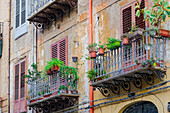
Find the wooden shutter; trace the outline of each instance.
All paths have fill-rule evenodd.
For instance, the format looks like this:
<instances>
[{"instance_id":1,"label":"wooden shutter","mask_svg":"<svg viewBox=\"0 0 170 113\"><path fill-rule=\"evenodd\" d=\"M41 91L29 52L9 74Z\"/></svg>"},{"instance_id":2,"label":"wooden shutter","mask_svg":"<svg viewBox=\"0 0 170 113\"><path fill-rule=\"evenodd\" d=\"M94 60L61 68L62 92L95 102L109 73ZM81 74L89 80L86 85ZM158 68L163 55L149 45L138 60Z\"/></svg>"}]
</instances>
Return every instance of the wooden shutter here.
<instances>
[{"instance_id":1,"label":"wooden shutter","mask_svg":"<svg viewBox=\"0 0 170 113\"><path fill-rule=\"evenodd\" d=\"M59 42L59 59L64 62L65 65L67 65L67 42L66 38L62 40Z\"/></svg>"},{"instance_id":2,"label":"wooden shutter","mask_svg":"<svg viewBox=\"0 0 170 113\"><path fill-rule=\"evenodd\" d=\"M51 54L52 58L57 58L62 61L65 62L63 63L67 65L67 38L65 38L59 41L53 45L52 44L51 50Z\"/></svg>"},{"instance_id":3,"label":"wooden shutter","mask_svg":"<svg viewBox=\"0 0 170 113\"><path fill-rule=\"evenodd\" d=\"M18 113L19 111L19 65L18 63L15 67L15 102L14 109L14 113Z\"/></svg>"},{"instance_id":4,"label":"wooden shutter","mask_svg":"<svg viewBox=\"0 0 170 113\"><path fill-rule=\"evenodd\" d=\"M24 60L21 64L21 80L20 78L21 82L20 81L21 86L20 84L21 89L20 92L21 90L20 95L21 95L20 98L26 97L25 96L25 78L23 78L23 76L25 73L25 62Z\"/></svg>"},{"instance_id":5,"label":"wooden shutter","mask_svg":"<svg viewBox=\"0 0 170 113\"><path fill-rule=\"evenodd\" d=\"M51 53L52 57L53 58L58 58L58 48L59 50L58 46L58 42L53 45L52 46L51 50L52 54Z\"/></svg>"},{"instance_id":6,"label":"wooden shutter","mask_svg":"<svg viewBox=\"0 0 170 113\"><path fill-rule=\"evenodd\" d=\"M135 24L137 27L145 29L145 21L143 21L144 17L142 13L140 16L140 17L135 16ZM140 9L141 7L141 9L145 8L145 0L142 0L141 3ZM137 9L136 8L136 10L137 10ZM136 11L135 12L136 14Z\"/></svg>"},{"instance_id":7,"label":"wooden shutter","mask_svg":"<svg viewBox=\"0 0 170 113\"><path fill-rule=\"evenodd\" d=\"M21 25L26 22L26 0L21 0Z\"/></svg>"},{"instance_id":8,"label":"wooden shutter","mask_svg":"<svg viewBox=\"0 0 170 113\"><path fill-rule=\"evenodd\" d=\"M19 64L15 66L15 100L18 100L19 98Z\"/></svg>"},{"instance_id":9,"label":"wooden shutter","mask_svg":"<svg viewBox=\"0 0 170 113\"><path fill-rule=\"evenodd\" d=\"M20 0L16 0L16 15L15 13L16 23L15 21L16 25L16 28L19 27L20 23Z\"/></svg>"},{"instance_id":10,"label":"wooden shutter","mask_svg":"<svg viewBox=\"0 0 170 113\"><path fill-rule=\"evenodd\" d=\"M131 30L132 22L132 6L130 6L126 8L122 11L122 27L123 33L126 33L130 31Z\"/></svg>"}]
</instances>

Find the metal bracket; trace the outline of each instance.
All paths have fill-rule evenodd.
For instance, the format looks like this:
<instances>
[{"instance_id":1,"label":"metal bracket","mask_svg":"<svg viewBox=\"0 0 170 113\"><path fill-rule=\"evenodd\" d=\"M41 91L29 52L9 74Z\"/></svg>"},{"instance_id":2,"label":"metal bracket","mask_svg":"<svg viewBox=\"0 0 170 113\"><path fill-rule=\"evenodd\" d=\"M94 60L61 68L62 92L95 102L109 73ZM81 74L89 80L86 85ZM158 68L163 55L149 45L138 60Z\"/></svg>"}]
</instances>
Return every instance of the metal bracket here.
<instances>
[{"instance_id":1,"label":"metal bracket","mask_svg":"<svg viewBox=\"0 0 170 113\"><path fill-rule=\"evenodd\" d=\"M140 74L144 80L148 85L153 85L154 83L154 78L153 74L149 75L151 74Z\"/></svg>"},{"instance_id":2,"label":"metal bracket","mask_svg":"<svg viewBox=\"0 0 170 113\"><path fill-rule=\"evenodd\" d=\"M102 87L97 87L97 88L101 93L103 96L108 97L110 96L110 90L108 88Z\"/></svg>"},{"instance_id":3,"label":"metal bracket","mask_svg":"<svg viewBox=\"0 0 170 113\"><path fill-rule=\"evenodd\" d=\"M166 77L166 71L158 70L152 70L153 73L158 77L160 81L164 81L164 80Z\"/></svg>"}]
</instances>

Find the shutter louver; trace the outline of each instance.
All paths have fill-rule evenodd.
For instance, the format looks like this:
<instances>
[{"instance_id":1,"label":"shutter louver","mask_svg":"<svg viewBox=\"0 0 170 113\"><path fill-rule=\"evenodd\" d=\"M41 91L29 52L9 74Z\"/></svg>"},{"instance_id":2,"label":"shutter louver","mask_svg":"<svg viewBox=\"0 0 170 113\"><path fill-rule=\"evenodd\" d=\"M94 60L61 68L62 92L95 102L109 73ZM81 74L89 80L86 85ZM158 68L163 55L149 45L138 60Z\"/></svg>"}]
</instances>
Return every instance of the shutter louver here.
<instances>
[{"instance_id":1,"label":"shutter louver","mask_svg":"<svg viewBox=\"0 0 170 113\"><path fill-rule=\"evenodd\" d=\"M15 100L18 100L19 98L19 64L15 66Z\"/></svg>"},{"instance_id":2,"label":"shutter louver","mask_svg":"<svg viewBox=\"0 0 170 113\"><path fill-rule=\"evenodd\" d=\"M132 7L131 6L123 10L122 14L122 18L123 20L122 19L123 25L123 33L126 33L130 31L131 30L132 22Z\"/></svg>"},{"instance_id":3,"label":"shutter louver","mask_svg":"<svg viewBox=\"0 0 170 113\"><path fill-rule=\"evenodd\" d=\"M56 43L56 44L52 46L52 51L51 49L52 53L52 58L58 58L58 43Z\"/></svg>"},{"instance_id":4,"label":"shutter louver","mask_svg":"<svg viewBox=\"0 0 170 113\"><path fill-rule=\"evenodd\" d=\"M145 29L145 21L143 21L144 20L144 15L143 14L140 15L140 17L135 16L135 25L140 28L142 28ZM141 6L140 6L141 9L145 8L145 0L143 0L141 1ZM135 14L136 14L136 11L135 11ZM137 9L136 10L137 10Z\"/></svg>"},{"instance_id":5,"label":"shutter louver","mask_svg":"<svg viewBox=\"0 0 170 113\"><path fill-rule=\"evenodd\" d=\"M25 61L21 63L21 93L20 91L21 97L20 98L26 97L25 96L25 78L23 78L23 77L25 73Z\"/></svg>"},{"instance_id":6,"label":"shutter louver","mask_svg":"<svg viewBox=\"0 0 170 113\"><path fill-rule=\"evenodd\" d=\"M65 39L61 41L60 40L59 47L59 59L64 62L65 65L67 65L66 62L67 64L66 59L66 55L67 57L66 52L66 39Z\"/></svg>"}]
</instances>

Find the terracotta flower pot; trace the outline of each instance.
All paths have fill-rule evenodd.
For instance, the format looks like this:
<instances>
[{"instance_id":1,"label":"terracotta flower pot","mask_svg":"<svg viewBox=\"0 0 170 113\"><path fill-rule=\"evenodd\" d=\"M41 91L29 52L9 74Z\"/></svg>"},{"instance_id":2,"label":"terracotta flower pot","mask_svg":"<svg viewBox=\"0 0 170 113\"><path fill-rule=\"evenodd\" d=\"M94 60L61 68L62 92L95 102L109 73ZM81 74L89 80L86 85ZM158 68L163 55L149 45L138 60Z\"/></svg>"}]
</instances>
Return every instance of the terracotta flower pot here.
<instances>
[{"instance_id":1,"label":"terracotta flower pot","mask_svg":"<svg viewBox=\"0 0 170 113\"><path fill-rule=\"evenodd\" d=\"M29 102L32 103L36 101L35 99L34 99Z\"/></svg>"},{"instance_id":2,"label":"terracotta flower pot","mask_svg":"<svg viewBox=\"0 0 170 113\"><path fill-rule=\"evenodd\" d=\"M72 95L73 94L78 94L78 91L76 90L72 90L74 91L70 91Z\"/></svg>"},{"instance_id":3,"label":"terracotta flower pot","mask_svg":"<svg viewBox=\"0 0 170 113\"><path fill-rule=\"evenodd\" d=\"M48 75L51 75L53 73L50 68L47 72Z\"/></svg>"},{"instance_id":4,"label":"terracotta flower pot","mask_svg":"<svg viewBox=\"0 0 170 113\"><path fill-rule=\"evenodd\" d=\"M129 41L128 37L124 37L123 40L123 45L129 45L130 44Z\"/></svg>"},{"instance_id":5,"label":"terracotta flower pot","mask_svg":"<svg viewBox=\"0 0 170 113\"><path fill-rule=\"evenodd\" d=\"M99 48L99 55L104 55L104 53L105 49L101 48Z\"/></svg>"},{"instance_id":6,"label":"terracotta flower pot","mask_svg":"<svg viewBox=\"0 0 170 113\"><path fill-rule=\"evenodd\" d=\"M53 69L53 71L58 71L59 70L59 66L54 66Z\"/></svg>"},{"instance_id":7,"label":"terracotta flower pot","mask_svg":"<svg viewBox=\"0 0 170 113\"><path fill-rule=\"evenodd\" d=\"M168 30L163 29L159 29L159 35L163 36L164 37L170 37L170 31Z\"/></svg>"},{"instance_id":8,"label":"terracotta flower pot","mask_svg":"<svg viewBox=\"0 0 170 113\"><path fill-rule=\"evenodd\" d=\"M39 98L36 100L41 100L45 98L43 97Z\"/></svg>"},{"instance_id":9,"label":"terracotta flower pot","mask_svg":"<svg viewBox=\"0 0 170 113\"><path fill-rule=\"evenodd\" d=\"M156 67L160 67L160 63L156 63Z\"/></svg>"},{"instance_id":10,"label":"terracotta flower pot","mask_svg":"<svg viewBox=\"0 0 170 113\"><path fill-rule=\"evenodd\" d=\"M90 58L94 59L95 57L96 59L96 53L98 52L94 51L91 51L90 54Z\"/></svg>"},{"instance_id":11,"label":"terracotta flower pot","mask_svg":"<svg viewBox=\"0 0 170 113\"><path fill-rule=\"evenodd\" d=\"M101 78L96 79L99 81L103 79Z\"/></svg>"},{"instance_id":12,"label":"terracotta flower pot","mask_svg":"<svg viewBox=\"0 0 170 113\"><path fill-rule=\"evenodd\" d=\"M51 96L51 94L50 94L46 95L43 96L46 98Z\"/></svg>"}]
</instances>

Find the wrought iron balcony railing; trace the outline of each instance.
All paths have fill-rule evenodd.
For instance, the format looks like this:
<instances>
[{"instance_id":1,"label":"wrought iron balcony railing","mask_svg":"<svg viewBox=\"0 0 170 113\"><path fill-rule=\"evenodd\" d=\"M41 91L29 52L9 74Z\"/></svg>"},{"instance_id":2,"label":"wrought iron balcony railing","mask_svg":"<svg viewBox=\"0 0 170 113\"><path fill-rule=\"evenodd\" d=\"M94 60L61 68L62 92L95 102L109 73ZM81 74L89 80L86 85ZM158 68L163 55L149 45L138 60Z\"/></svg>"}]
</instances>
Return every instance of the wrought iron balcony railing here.
<instances>
[{"instance_id":1,"label":"wrought iron balcony railing","mask_svg":"<svg viewBox=\"0 0 170 113\"><path fill-rule=\"evenodd\" d=\"M45 80L42 78L35 80L29 83L30 86L28 96L29 103L36 103L38 101L43 101L43 99L52 98L50 97L54 98L55 96L68 95L78 95L77 86L77 79L74 77L78 75L68 75L67 73L63 72L57 72L55 73L47 76L47 80Z\"/></svg>"},{"instance_id":2,"label":"wrought iron balcony railing","mask_svg":"<svg viewBox=\"0 0 170 113\"><path fill-rule=\"evenodd\" d=\"M132 41L130 45L122 45L121 43L121 46L113 50L108 51L102 56L98 56L97 58L93 60L93 68L96 72L96 75L93 81L92 82L92 86L98 86L102 86L101 84L99 85L97 84L100 83L102 83L102 81L106 81L103 83L107 84L107 80L124 80L125 78L124 74L125 75L128 76L131 72L135 72L135 70L138 70L142 68L146 68L149 63L158 69L159 68L165 68L165 38L161 37L157 37L147 36L144 38L137 38L133 40Z\"/></svg>"}]
</instances>

